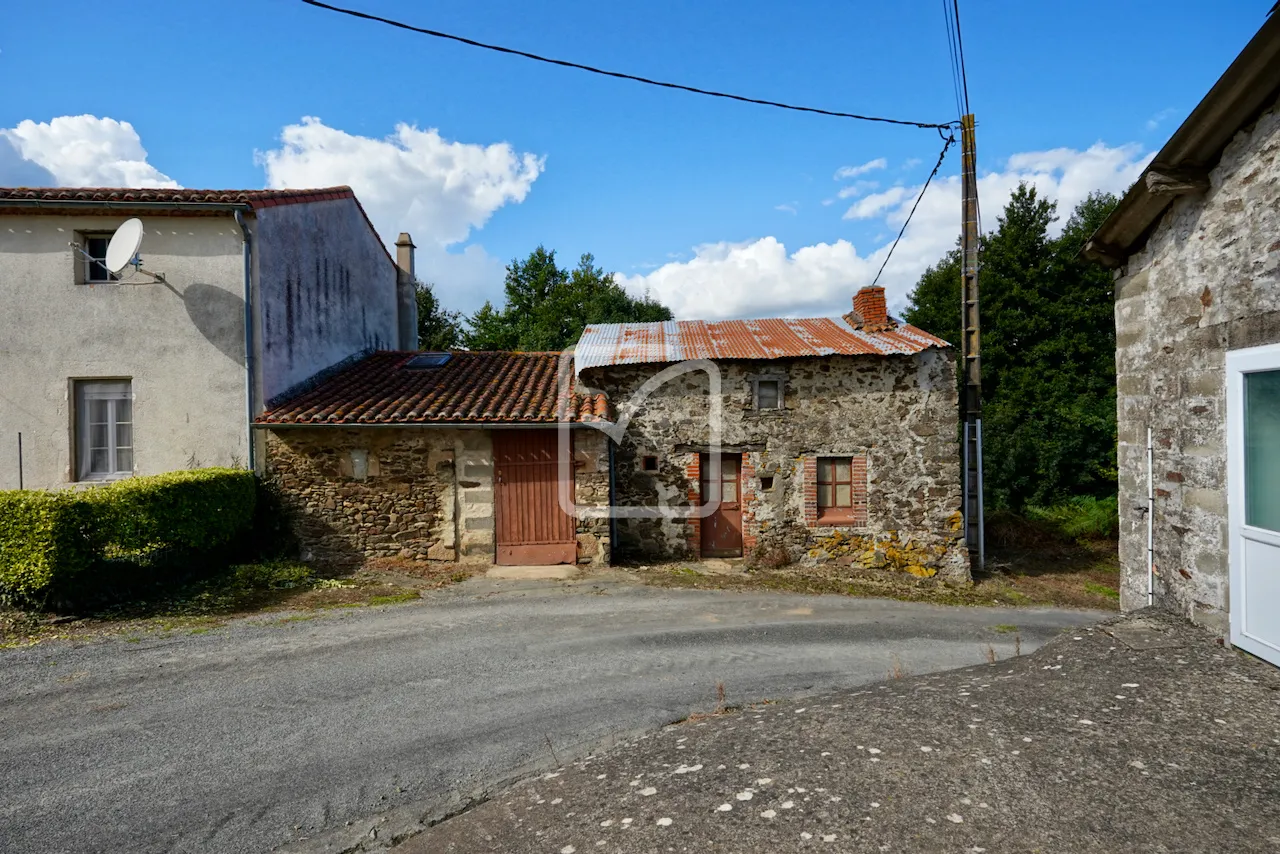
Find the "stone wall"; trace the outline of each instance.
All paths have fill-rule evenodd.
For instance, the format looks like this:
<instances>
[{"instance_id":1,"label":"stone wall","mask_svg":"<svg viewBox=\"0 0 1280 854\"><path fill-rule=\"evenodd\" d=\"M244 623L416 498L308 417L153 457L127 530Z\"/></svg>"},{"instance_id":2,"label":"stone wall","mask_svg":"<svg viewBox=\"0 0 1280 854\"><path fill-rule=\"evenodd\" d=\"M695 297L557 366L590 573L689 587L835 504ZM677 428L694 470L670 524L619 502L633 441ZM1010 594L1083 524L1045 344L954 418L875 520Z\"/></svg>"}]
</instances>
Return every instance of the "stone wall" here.
<instances>
[{"instance_id":1,"label":"stone wall","mask_svg":"<svg viewBox=\"0 0 1280 854\"><path fill-rule=\"evenodd\" d=\"M477 429L294 427L267 432L266 476L277 486L292 518L306 559L352 564L370 556L466 564L492 564L495 554L493 459L491 432ZM609 487L607 444L602 433L575 431L575 492L582 507L607 504ZM601 565L611 560L607 518L587 519L577 521L579 563Z\"/></svg>"},{"instance_id":2,"label":"stone wall","mask_svg":"<svg viewBox=\"0 0 1280 854\"><path fill-rule=\"evenodd\" d=\"M610 498L610 461L609 440L606 434L590 427L574 431L574 457L575 469L574 502L579 512L576 525L578 544L578 563L599 566L606 565L611 561L612 543L608 513Z\"/></svg>"},{"instance_id":3,"label":"stone wall","mask_svg":"<svg viewBox=\"0 0 1280 854\"><path fill-rule=\"evenodd\" d=\"M744 555L763 562L785 558L811 564L830 562L872 568L895 568L956 581L970 578L960 523L960 471L954 357L951 351L932 350L913 357L851 356L721 363L722 446L741 460ZM686 515L699 501L699 455L709 443L709 380L704 373L689 373L670 380L641 403L633 399L634 391L662 367L641 365L594 368L582 372L581 383L608 392L621 420L630 419L615 453L615 497L620 506L681 508L684 518L618 519L616 548L623 559L656 560L698 557L701 525ZM847 524L819 523L814 502L814 473L820 456L850 457L865 464L865 511ZM753 409L752 378L777 377L784 379L784 408L776 412ZM656 471L644 470L646 456L656 457Z\"/></svg>"},{"instance_id":4,"label":"stone wall","mask_svg":"<svg viewBox=\"0 0 1280 854\"><path fill-rule=\"evenodd\" d=\"M1210 175L1211 187L1204 195L1181 197L1168 209L1141 251L1131 256L1116 283L1120 553L1122 568L1121 607L1127 610L1147 605L1146 434L1149 425L1154 433L1156 599L1159 604L1221 632L1228 630L1225 355L1226 351L1280 342L1280 117L1273 106L1250 127L1237 134Z\"/></svg>"},{"instance_id":5,"label":"stone wall","mask_svg":"<svg viewBox=\"0 0 1280 854\"><path fill-rule=\"evenodd\" d=\"M305 558L346 563L369 557L393 557L450 562L479 557L489 562L492 556L492 501L469 501L466 515L458 512L465 494L491 492L491 477L476 463L488 464L490 455L473 446L488 438L479 431L320 428L286 428L267 433L267 476L278 488L295 525ZM489 534L474 529L487 517ZM455 478L455 465L460 461L464 478Z\"/></svg>"}]
</instances>

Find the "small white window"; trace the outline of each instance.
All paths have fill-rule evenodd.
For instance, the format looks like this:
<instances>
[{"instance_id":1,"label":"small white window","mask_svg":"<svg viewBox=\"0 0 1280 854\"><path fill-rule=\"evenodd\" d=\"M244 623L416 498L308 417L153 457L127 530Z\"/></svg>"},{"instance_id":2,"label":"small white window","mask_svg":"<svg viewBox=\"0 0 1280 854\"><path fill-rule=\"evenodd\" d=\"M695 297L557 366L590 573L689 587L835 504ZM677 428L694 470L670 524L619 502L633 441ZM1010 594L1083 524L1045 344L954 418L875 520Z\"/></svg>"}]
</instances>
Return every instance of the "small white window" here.
<instances>
[{"instance_id":1,"label":"small white window","mask_svg":"<svg viewBox=\"0 0 1280 854\"><path fill-rule=\"evenodd\" d=\"M133 471L132 403L131 382L127 380L98 381L76 381L76 429L77 481L103 480L131 475Z\"/></svg>"},{"instance_id":2,"label":"small white window","mask_svg":"<svg viewBox=\"0 0 1280 854\"><path fill-rule=\"evenodd\" d=\"M117 281L118 277L110 272L105 265L106 253L112 234L108 233L82 233L79 241L84 254L80 257L82 265L81 274L81 282L86 284L105 283Z\"/></svg>"},{"instance_id":3,"label":"small white window","mask_svg":"<svg viewBox=\"0 0 1280 854\"><path fill-rule=\"evenodd\" d=\"M756 379L755 384L755 410L777 410L783 408L783 382L779 379Z\"/></svg>"}]
</instances>

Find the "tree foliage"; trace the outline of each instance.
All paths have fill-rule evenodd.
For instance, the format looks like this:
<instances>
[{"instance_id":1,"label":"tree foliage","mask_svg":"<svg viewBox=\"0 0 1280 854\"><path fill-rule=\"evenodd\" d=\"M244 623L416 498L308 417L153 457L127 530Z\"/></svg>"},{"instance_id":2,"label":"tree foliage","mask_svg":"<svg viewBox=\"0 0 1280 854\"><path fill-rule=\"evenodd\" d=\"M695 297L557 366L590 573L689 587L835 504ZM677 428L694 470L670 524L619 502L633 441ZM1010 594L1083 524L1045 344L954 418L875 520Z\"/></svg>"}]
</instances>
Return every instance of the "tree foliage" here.
<instances>
[{"instance_id":1,"label":"tree foliage","mask_svg":"<svg viewBox=\"0 0 1280 854\"><path fill-rule=\"evenodd\" d=\"M414 285L417 308L417 324L419 349L431 351L445 351L457 348L462 344L461 313L445 309L436 295L433 284L415 281Z\"/></svg>"},{"instance_id":2,"label":"tree foliage","mask_svg":"<svg viewBox=\"0 0 1280 854\"><path fill-rule=\"evenodd\" d=\"M988 505L1022 510L1029 505L1049 505L1077 496L1113 496L1116 486L1115 344L1112 279L1105 269L1077 257L1082 244L1112 211L1118 199L1107 193L1093 193L1075 208L1058 238L1048 234L1057 217L1056 204L1039 197L1034 188L1024 184L1015 191L992 232L982 238L979 255L981 296L984 462ZM910 296L906 320L954 343L960 340L960 255L955 249L924 273Z\"/></svg>"},{"instance_id":3,"label":"tree foliage","mask_svg":"<svg viewBox=\"0 0 1280 854\"><path fill-rule=\"evenodd\" d=\"M592 254L583 254L576 268L568 271L558 266L554 252L539 246L525 260L514 259L507 267L505 282L506 303L500 311L488 302L467 319L466 346L473 350L512 350L543 351L562 350L575 344L586 326L595 323L641 322L670 320L673 316L668 308L648 298L634 298L615 282L614 275L595 265Z\"/></svg>"}]
</instances>

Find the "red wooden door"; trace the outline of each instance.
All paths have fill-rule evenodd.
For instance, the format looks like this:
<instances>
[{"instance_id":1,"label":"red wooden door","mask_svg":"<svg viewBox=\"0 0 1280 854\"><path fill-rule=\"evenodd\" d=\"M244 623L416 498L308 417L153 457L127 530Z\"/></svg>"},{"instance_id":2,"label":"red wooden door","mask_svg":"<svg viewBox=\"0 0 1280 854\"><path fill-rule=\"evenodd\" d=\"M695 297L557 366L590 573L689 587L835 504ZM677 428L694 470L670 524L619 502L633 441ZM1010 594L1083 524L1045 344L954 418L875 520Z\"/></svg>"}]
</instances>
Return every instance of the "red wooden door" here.
<instances>
[{"instance_id":1,"label":"red wooden door","mask_svg":"<svg viewBox=\"0 0 1280 854\"><path fill-rule=\"evenodd\" d=\"M497 431L493 432L496 548L496 563L503 565L541 565L574 564L577 556L575 520L561 509L558 497L558 435L556 429ZM572 478L572 468L567 475Z\"/></svg>"},{"instance_id":2,"label":"red wooden door","mask_svg":"<svg viewBox=\"0 0 1280 854\"><path fill-rule=\"evenodd\" d=\"M740 483L740 456L725 454L721 456L720 497L719 508L701 520L701 555L705 557L739 557L743 553ZM710 455L702 453L700 464L700 488L704 503L711 499L713 482L709 480L710 472Z\"/></svg>"}]
</instances>

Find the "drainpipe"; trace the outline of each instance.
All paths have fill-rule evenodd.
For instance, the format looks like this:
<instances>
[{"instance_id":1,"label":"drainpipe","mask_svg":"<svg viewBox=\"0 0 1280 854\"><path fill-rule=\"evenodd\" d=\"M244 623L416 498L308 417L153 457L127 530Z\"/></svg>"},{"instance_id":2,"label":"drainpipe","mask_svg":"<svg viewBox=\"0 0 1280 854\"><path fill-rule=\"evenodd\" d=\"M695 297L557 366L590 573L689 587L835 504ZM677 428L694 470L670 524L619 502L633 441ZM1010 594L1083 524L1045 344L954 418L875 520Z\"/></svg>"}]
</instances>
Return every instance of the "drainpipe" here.
<instances>
[{"instance_id":1,"label":"drainpipe","mask_svg":"<svg viewBox=\"0 0 1280 854\"><path fill-rule=\"evenodd\" d=\"M1151 607L1156 598L1156 485L1152 477L1153 462L1155 462L1155 448L1151 441L1151 426L1147 425L1147 608Z\"/></svg>"},{"instance_id":2,"label":"drainpipe","mask_svg":"<svg viewBox=\"0 0 1280 854\"><path fill-rule=\"evenodd\" d=\"M248 445L248 470L256 472L255 436L253 427L255 415L254 386L255 363L254 354L254 334L252 300L252 237L242 212L237 208L233 212L236 221L242 231L244 320L245 348L247 441Z\"/></svg>"},{"instance_id":3,"label":"drainpipe","mask_svg":"<svg viewBox=\"0 0 1280 854\"><path fill-rule=\"evenodd\" d=\"M608 447L609 489L608 501L609 505L610 558L609 565L615 565L615 556L618 550L617 527L617 518L613 510L616 499L615 460L615 444L610 438L607 443Z\"/></svg>"}]
</instances>

